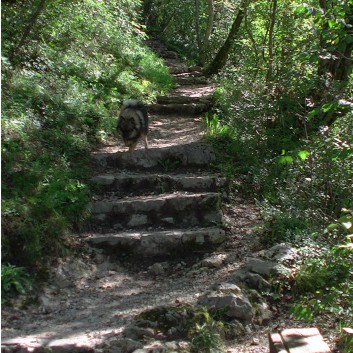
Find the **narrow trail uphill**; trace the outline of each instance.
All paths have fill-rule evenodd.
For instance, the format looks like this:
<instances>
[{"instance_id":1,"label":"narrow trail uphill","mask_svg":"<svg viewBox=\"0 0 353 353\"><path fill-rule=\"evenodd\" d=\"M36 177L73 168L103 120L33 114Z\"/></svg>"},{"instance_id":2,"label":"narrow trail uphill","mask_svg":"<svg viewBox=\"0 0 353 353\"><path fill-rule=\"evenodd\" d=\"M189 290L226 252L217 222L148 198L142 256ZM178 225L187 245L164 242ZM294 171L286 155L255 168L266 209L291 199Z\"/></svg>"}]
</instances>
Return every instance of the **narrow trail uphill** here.
<instances>
[{"instance_id":1,"label":"narrow trail uphill","mask_svg":"<svg viewBox=\"0 0 353 353\"><path fill-rule=\"evenodd\" d=\"M145 150L141 141L135 153L127 153L122 143L109 149L105 147L93 155L97 171L94 181L102 186L102 194L95 197L92 206L95 233L88 239L91 245L102 248L115 254L122 251L130 254L144 257L151 256L173 256L193 250L204 249L223 242L226 236L222 226L221 200L218 190L225 180L216 175L210 174L209 167L215 160L215 155L211 146L201 141L205 128L199 114L209 110L214 87L203 78L197 68L189 69L181 66L174 53L169 51L158 43L150 42L154 50L165 56L166 63L174 74L178 87L167 96L158 97L157 103L149 107L150 121L149 149Z\"/></svg>"},{"instance_id":2,"label":"narrow trail uphill","mask_svg":"<svg viewBox=\"0 0 353 353\"><path fill-rule=\"evenodd\" d=\"M2 308L2 352L56 352L138 353L149 352L189 352L192 345L185 328L189 326L188 310L198 305L229 311L230 331L225 352L268 352L267 332L275 327L286 327L282 320L288 320L278 307L268 305L258 292L267 290L271 284L267 281L288 270L296 255L294 250L285 246L262 250L253 230L259 219L258 210L254 204L239 197L227 203L226 180L213 173L211 167L216 157L211 146L202 140L205 129L201 116L211 108L214 85L206 80L198 67L188 68L171 52L158 42L150 41L149 46L163 57L178 85L168 96L158 97L157 103L149 107L150 120L149 149L145 151L141 141L133 154L128 153L122 143L102 147L92 154L94 175L99 191L92 199L92 224L90 232L77 235L77 240L88 249L77 258L61 261L51 275L51 279L39 297L39 305L24 305L20 302L12 308ZM243 292L242 284L246 285L254 292Z\"/></svg>"}]
</instances>

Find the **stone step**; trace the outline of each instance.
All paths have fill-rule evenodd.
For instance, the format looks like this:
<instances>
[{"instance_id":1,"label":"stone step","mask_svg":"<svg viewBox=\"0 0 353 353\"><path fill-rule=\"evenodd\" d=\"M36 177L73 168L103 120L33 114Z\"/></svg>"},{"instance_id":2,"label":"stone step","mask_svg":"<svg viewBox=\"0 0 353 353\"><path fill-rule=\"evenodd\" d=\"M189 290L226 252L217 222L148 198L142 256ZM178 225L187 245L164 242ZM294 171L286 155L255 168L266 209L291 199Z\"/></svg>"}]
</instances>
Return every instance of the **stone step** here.
<instances>
[{"instance_id":1,"label":"stone step","mask_svg":"<svg viewBox=\"0 0 353 353\"><path fill-rule=\"evenodd\" d=\"M200 77L205 78L203 73L200 71L186 71L188 72L183 72L173 73L173 75L176 80L180 78L189 78L194 77L192 78Z\"/></svg>"},{"instance_id":2,"label":"stone step","mask_svg":"<svg viewBox=\"0 0 353 353\"><path fill-rule=\"evenodd\" d=\"M200 142L181 145L176 145L168 147L137 150L131 153L127 152L105 153L100 152L92 154L93 161L101 167L106 168L114 168L120 171L125 169L134 170L159 170L163 171L167 169L169 170L178 170L188 166L188 169L209 167L211 163L215 161L215 154L213 148L209 144Z\"/></svg>"},{"instance_id":3,"label":"stone step","mask_svg":"<svg viewBox=\"0 0 353 353\"><path fill-rule=\"evenodd\" d=\"M187 73L198 72L196 73L202 73L203 68L199 66L196 66L188 67L184 65L180 65L178 66L173 66L169 68L170 73L174 75L178 75ZM200 74L196 74L198 75Z\"/></svg>"},{"instance_id":4,"label":"stone step","mask_svg":"<svg viewBox=\"0 0 353 353\"><path fill-rule=\"evenodd\" d=\"M222 224L221 199L219 193L178 193L136 197L130 197L123 199L110 199L94 201L91 204L91 213L92 223L102 230L113 229L121 230L124 229L138 229L152 227L159 227L169 229L176 226L180 227L213 226Z\"/></svg>"},{"instance_id":5,"label":"stone step","mask_svg":"<svg viewBox=\"0 0 353 353\"><path fill-rule=\"evenodd\" d=\"M209 94L208 95L192 97L192 96L173 95L163 96L158 96L157 99L157 103L160 104L195 104L199 103L204 104L211 104L213 99L213 95Z\"/></svg>"},{"instance_id":6,"label":"stone step","mask_svg":"<svg viewBox=\"0 0 353 353\"><path fill-rule=\"evenodd\" d=\"M197 115L206 112L210 110L211 105L208 101L207 103L194 103L180 104L176 103L162 104L154 104L150 105L148 109L150 113L165 114L173 114L178 113L182 115Z\"/></svg>"},{"instance_id":7,"label":"stone step","mask_svg":"<svg viewBox=\"0 0 353 353\"><path fill-rule=\"evenodd\" d=\"M196 251L205 250L209 251L214 246L221 244L225 239L225 230L215 227L208 228L184 229L175 229L164 231L151 231L129 232L102 234L92 234L87 239L88 243L93 247L104 249L107 253L114 254L119 254L124 253L146 257L151 256L167 256L181 254L185 255Z\"/></svg>"},{"instance_id":8,"label":"stone step","mask_svg":"<svg viewBox=\"0 0 353 353\"><path fill-rule=\"evenodd\" d=\"M198 192L205 191L216 192L221 187L226 185L226 179L217 175L183 174L179 174L175 175L171 174L157 174L135 173L121 173L117 174L109 173L93 176L92 181L100 186L100 191L105 192L113 192L115 196L121 196L132 193L136 195L140 194L163 193L175 191L185 191Z\"/></svg>"},{"instance_id":9,"label":"stone step","mask_svg":"<svg viewBox=\"0 0 353 353\"><path fill-rule=\"evenodd\" d=\"M176 76L175 79L176 83L180 85L190 85L205 84L209 84L209 80L206 78L202 76L198 77L186 77L182 76L180 77Z\"/></svg>"},{"instance_id":10,"label":"stone step","mask_svg":"<svg viewBox=\"0 0 353 353\"><path fill-rule=\"evenodd\" d=\"M178 59L178 57L177 53L172 50L170 50L167 46L160 42L152 40L148 40L144 42L148 45L148 47L158 55L164 58Z\"/></svg>"},{"instance_id":11,"label":"stone step","mask_svg":"<svg viewBox=\"0 0 353 353\"><path fill-rule=\"evenodd\" d=\"M330 353L332 352L327 344L324 340L319 331L316 327L312 327L308 328L292 328L286 329L278 333L269 334L269 339L270 353L301 353L299 352L308 353Z\"/></svg>"}]
</instances>

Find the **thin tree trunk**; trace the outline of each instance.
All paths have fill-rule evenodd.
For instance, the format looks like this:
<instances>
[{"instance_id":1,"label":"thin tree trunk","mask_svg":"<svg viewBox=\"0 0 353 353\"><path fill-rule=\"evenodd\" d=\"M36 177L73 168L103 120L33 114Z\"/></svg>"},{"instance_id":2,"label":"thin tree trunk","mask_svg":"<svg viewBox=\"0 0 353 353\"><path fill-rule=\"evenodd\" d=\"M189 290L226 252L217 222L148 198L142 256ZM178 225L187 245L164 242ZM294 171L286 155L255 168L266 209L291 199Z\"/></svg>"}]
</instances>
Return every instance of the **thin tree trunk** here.
<instances>
[{"instance_id":1,"label":"thin tree trunk","mask_svg":"<svg viewBox=\"0 0 353 353\"><path fill-rule=\"evenodd\" d=\"M198 49L198 52L200 52L202 44L201 38L200 27L200 5L199 0L195 0L195 18L196 24L195 22L196 28L196 33Z\"/></svg>"},{"instance_id":2,"label":"thin tree trunk","mask_svg":"<svg viewBox=\"0 0 353 353\"><path fill-rule=\"evenodd\" d=\"M30 19L28 24L23 33L19 43L11 52L9 56L10 61L12 62L16 54L24 45L31 32L37 21L44 8L46 0L41 0L39 3L37 8L35 12Z\"/></svg>"},{"instance_id":3,"label":"thin tree trunk","mask_svg":"<svg viewBox=\"0 0 353 353\"><path fill-rule=\"evenodd\" d=\"M248 5L248 0L243 0L235 20L232 26L227 38L225 42L218 52L213 60L205 71L205 76L210 76L217 73L225 66L231 49L235 38L238 33Z\"/></svg>"},{"instance_id":4,"label":"thin tree trunk","mask_svg":"<svg viewBox=\"0 0 353 353\"><path fill-rule=\"evenodd\" d=\"M269 89L270 91L271 89L271 84L273 77L273 67L274 57L273 50L274 34L274 30L276 18L277 4L277 0L273 0L271 6L271 16L270 14L271 20L269 30L268 51L268 68L266 78L266 82Z\"/></svg>"},{"instance_id":5,"label":"thin tree trunk","mask_svg":"<svg viewBox=\"0 0 353 353\"><path fill-rule=\"evenodd\" d=\"M255 57L255 61L256 65L255 66L256 70L254 75L254 79L257 75L259 70L259 52L256 41L255 40L250 28L249 29L248 20L247 12L244 17L244 19L245 29L250 40L251 41Z\"/></svg>"},{"instance_id":6,"label":"thin tree trunk","mask_svg":"<svg viewBox=\"0 0 353 353\"><path fill-rule=\"evenodd\" d=\"M208 18L207 25L205 33L199 53L199 63L203 66L205 63L206 59L206 55L209 44L209 39L212 31L214 20L214 4L213 0L209 0L207 1L208 5Z\"/></svg>"},{"instance_id":7,"label":"thin tree trunk","mask_svg":"<svg viewBox=\"0 0 353 353\"><path fill-rule=\"evenodd\" d=\"M152 6L153 4L153 0L144 0L143 3L143 16L144 24L147 26L149 24L149 20Z\"/></svg>"}]
</instances>

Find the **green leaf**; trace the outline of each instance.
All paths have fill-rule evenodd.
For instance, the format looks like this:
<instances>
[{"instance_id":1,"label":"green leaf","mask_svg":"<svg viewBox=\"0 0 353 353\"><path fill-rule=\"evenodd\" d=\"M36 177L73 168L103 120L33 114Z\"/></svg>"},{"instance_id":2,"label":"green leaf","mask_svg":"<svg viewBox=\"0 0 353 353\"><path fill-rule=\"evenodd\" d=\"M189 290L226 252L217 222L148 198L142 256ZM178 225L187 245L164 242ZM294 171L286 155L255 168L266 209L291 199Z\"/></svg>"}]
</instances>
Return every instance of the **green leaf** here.
<instances>
[{"instance_id":1,"label":"green leaf","mask_svg":"<svg viewBox=\"0 0 353 353\"><path fill-rule=\"evenodd\" d=\"M278 159L278 163L281 164L291 164L293 161L293 157L286 155L288 156L280 156Z\"/></svg>"},{"instance_id":2,"label":"green leaf","mask_svg":"<svg viewBox=\"0 0 353 353\"><path fill-rule=\"evenodd\" d=\"M336 26L336 21L334 20L328 20L328 24L330 28L332 28Z\"/></svg>"},{"instance_id":3,"label":"green leaf","mask_svg":"<svg viewBox=\"0 0 353 353\"><path fill-rule=\"evenodd\" d=\"M339 226L338 224L334 223L329 225L328 225L326 229L328 231L330 231L338 228Z\"/></svg>"},{"instance_id":4,"label":"green leaf","mask_svg":"<svg viewBox=\"0 0 353 353\"><path fill-rule=\"evenodd\" d=\"M305 150L300 151L298 153L298 157L302 160L304 161L310 154L310 152Z\"/></svg>"},{"instance_id":5,"label":"green leaf","mask_svg":"<svg viewBox=\"0 0 353 353\"><path fill-rule=\"evenodd\" d=\"M328 104L324 104L321 109L324 113L326 113L331 110L334 106L334 103L326 103Z\"/></svg>"},{"instance_id":6,"label":"green leaf","mask_svg":"<svg viewBox=\"0 0 353 353\"><path fill-rule=\"evenodd\" d=\"M317 114L318 116L319 110L320 109L316 108L314 109L308 113L309 118L312 118L316 116Z\"/></svg>"},{"instance_id":7,"label":"green leaf","mask_svg":"<svg viewBox=\"0 0 353 353\"><path fill-rule=\"evenodd\" d=\"M310 13L310 6L308 4L304 3L305 4L302 4L296 7L295 12L298 15L306 14Z\"/></svg>"},{"instance_id":8,"label":"green leaf","mask_svg":"<svg viewBox=\"0 0 353 353\"><path fill-rule=\"evenodd\" d=\"M349 214L347 214L343 216L338 219L338 222L342 223L347 222L351 222L349 223L353 222L353 217Z\"/></svg>"}]
</instances>

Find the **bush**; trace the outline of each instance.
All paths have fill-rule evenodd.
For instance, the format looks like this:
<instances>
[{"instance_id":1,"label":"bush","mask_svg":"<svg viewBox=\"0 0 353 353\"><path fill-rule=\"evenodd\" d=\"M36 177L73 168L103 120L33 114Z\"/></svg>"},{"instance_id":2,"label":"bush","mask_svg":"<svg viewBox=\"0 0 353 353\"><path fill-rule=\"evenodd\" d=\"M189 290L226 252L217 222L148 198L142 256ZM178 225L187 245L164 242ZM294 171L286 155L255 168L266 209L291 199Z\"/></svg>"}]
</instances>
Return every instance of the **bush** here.
<instances>
[{"instance_id":1,"label":"bush","mask_svg":"<svg viewBox=\"0 0 353 353\"><path fill-rule=\"evenodd\" d=\"M9 300L15 296L20 295L18 294L24 295L28 294L32 288L32 281L29 275L24 268L11 265L7 264L8 265L1 265L1 284L2 300L2 304L6 303Z\"/></svg>"},{"instance_id":2,"label":"bush","mask_svg":"<svg viewBox=\"0 0 353 353\"><path fill-rule=\"evenodd\" d=\"M41 2L32 1L6 2L2 4L2 18L4 25L2 33L2 83L2 191L3 261L16 265L37 269L44 266L52 259L65 254L72 244L71 232L82 229L89 215L88 204L90 197L89 152L97 143L106 142L116 137L116 121L119 109L124 99L132 97L150 102L159 94L168 90L174 84L161 59L157 58L143 43L145 37L143 26L139 25L140 2L135 0L120 2L112 0L101 2L87 0L80 2L70 2L63 0L47 3L41 8Z\"/></svg>"},{"instance_id":3,"label":"bush","mask_svg":"<svg viewBox=\"0 0 353 353\"><path fill-rule=\"evenodd\" d=\"M325 250L322 246L320 250L314 253L311 251L300 268L296 277L294 287L299 303L293 306L291 310L294 315L299 318L303 318L309 321L313 320L316 315L327 313L334 316L343 326L351 326L353 322L353 274L352 270L353 266L353 238L352 234L353 226L353 210L346 210L337 222L330 224L325 231L325 237L333 237L341 243Z\"/></svg>"},{"instance_id":4,"label":"bush","mask_svg":"<svg viewBox=\"0 0 353 353\"><path fill-rule=\"evenodd\" d=\"M334 312L342 323L351 323L350 319L352 303L352 272L351 242L344 238L348 235L337 230L344 226L338 222L330 225L330 232L323 230L334 219L340 220L340 210L351 208L353 197L353 124L352 113L338 118L333 125L308 133L302 130L294 118L305 114L298 98L286 96L286 89L275 96L269 93L265 83L258 79L249 87L243 73L234 68L227 68L219 77L219 86L216 96L217 101L216 114L213 119L208 118L209 138L213 142L218 155L217 161L219 170L231 179L241 179L242 188L236 183L236 191L241 191L255 198L262 209L263 224L259 229L262 242L267 246L288 242L299 248L305 260L298 270L296 289L298 305L294 310L298 316L312 319L324 312ZM296 91L304 91L307 83L299 83Z\"/></svg>"}]
</instances>

